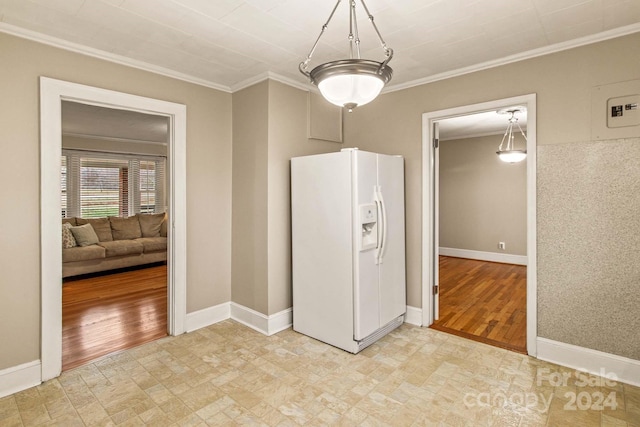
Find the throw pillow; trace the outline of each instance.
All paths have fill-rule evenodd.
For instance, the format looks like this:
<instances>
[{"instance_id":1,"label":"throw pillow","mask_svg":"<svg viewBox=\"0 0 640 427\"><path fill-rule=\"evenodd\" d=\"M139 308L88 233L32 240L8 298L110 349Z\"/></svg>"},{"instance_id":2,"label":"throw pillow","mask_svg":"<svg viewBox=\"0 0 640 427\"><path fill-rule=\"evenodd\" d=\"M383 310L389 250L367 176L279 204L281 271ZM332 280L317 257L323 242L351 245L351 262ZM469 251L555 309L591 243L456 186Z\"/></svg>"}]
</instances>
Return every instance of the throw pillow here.
<instances>
[{"instance_id":1,"label":"throw pillow","mask_svg":"<svg viewBox=\"0 0 640 427\"><path fill-rule=\"evenodd\" d=\"M91 224L86 224L78 226L71 227L71 231L78 245L82 247L93 245L98 243L99 241L98 237Z\"/></svg>"},{"instance_id":2,"label":"throw pillow","mask_svg":"<svg viewBox=\"0 0 640 427\"><path fill-rule=\"evenodd\" d=\"M142 237L141 229L140 228L140 224L137 217L133 215L133 217L124 218L116 217L108 217L111 224L112 235L114 240L130 240Z\"/></svg>"},{"instance_id":3,"label":"throw pillow","mask_svg":"<svg viewBox=\"0 0 640 427\"><path fill-rule=\"evenodd\" d=\"M95 232L98 237L100 242L114 241L113 240L110 223L108 218L92 218L88 219L82 218L76 218L77 225L91 224Z\"/></svg>"},{"instance_id":4,"label":"throw pillow","mask_svg":"<svg viewBox=\"0 0 640 427\"><path fill-rule=\"evenodd\" d=\"M137 214L138 220L139 220L142 237L160 237L160 232L161 228L165 215L163 212L158 214Z\"/></svg>"},{"instance_id":5,"label":"throw pillow","mask_svg":"<svg viewBox=\"0 0 640 427\"><path fill-rule=\"evenodd\" d=\"M77 243L71 231L72 224L68 222L62 223L62 247L65 249L76 247Z\"/></svg>"}]
</instances>

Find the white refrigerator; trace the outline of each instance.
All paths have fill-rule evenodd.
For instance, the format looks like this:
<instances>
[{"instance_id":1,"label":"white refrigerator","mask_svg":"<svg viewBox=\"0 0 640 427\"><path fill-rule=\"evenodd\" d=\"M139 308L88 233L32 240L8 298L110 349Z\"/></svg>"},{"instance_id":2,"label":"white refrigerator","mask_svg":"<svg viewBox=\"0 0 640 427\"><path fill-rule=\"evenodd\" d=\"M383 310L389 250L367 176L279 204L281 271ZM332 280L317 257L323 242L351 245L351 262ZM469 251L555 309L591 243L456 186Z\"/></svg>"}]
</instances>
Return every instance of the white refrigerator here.
<instances>
[{"instance_id":1,"label":"white refrigerator","mask_svg":"<svg viewBox=\"0 0 640 427\"><path fill-rule=\"evenodd\" d=\"M293 158L291 162L293 325L294 330L352 353L357 353L402 324L406 310L404 185L404 159L400 156L392 156L351 149L344 149L340 152Z\"/></svg>"}]
</instances>

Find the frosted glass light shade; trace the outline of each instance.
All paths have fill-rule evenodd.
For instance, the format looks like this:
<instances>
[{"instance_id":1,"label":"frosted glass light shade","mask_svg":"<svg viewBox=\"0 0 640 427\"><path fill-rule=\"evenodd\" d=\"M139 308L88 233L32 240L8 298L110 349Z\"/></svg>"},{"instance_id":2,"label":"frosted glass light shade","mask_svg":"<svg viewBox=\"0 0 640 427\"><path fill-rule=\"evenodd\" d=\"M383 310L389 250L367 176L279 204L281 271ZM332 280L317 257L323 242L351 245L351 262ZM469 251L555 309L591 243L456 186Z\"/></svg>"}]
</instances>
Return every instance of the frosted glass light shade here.
<instances>
[{"instance_id":1,"label":"frosted glass light shade","mask_svg":"<svg viewBox=\"0 0 640 427\"><path fill-rule=\"evenodd\" d=\"M495 152L498 154L500 160L504 162L511 163L515 163L523 161L526 157L526 150L509 150L507 151L499 151Z\"/></svg>"},{"instance_id":2,"label":"frosted glass light shade","mask_svg":"<svg viewBox=\"0 0 640 427\"><path fill-rule=\"evenodd\" d=\"M324 98L331 103L341 107L353 105L353 107L365 105L377 97L384 86L383 82L379 77L372 75L350 74L339 75L331 76L321 81L318 85L320 91Z\"/></svg>"},{"instance_id":3,"label":"frosted glass light shade","mask_svg":"<svg viewBox=\"0 0 640 427\"><path fill-rule=\"evenodd\" d=\"M390 67L379 62L361 59L349 59L334 61L319 65L310 72L311 81L317 85L324 98L331 103L351 110L356 107L370 102L377 97L386 83L391 79L393 71Z\"/></svg>"}]
</instances>

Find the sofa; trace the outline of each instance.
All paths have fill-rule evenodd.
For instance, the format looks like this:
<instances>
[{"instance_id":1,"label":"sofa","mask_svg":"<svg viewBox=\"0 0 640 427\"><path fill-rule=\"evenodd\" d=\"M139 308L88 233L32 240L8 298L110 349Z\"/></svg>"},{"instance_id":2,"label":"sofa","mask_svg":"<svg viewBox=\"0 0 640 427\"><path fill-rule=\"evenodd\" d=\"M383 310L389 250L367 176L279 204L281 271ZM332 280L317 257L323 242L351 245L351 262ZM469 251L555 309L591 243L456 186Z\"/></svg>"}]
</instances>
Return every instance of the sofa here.
<instances>
[{"instance_id":1,"label":"sofa","mask_svg":"<svg viewBox=\"0 0 640 427\"><path fill-rule=\"evenodd\" d=\"M62 274L63 278L79 275L166 261L167 257L167 219L164 213L158 214L138 214L129 218L113 217L84 219L86 218L62 218Z\"/></svg>"}]
</instances>

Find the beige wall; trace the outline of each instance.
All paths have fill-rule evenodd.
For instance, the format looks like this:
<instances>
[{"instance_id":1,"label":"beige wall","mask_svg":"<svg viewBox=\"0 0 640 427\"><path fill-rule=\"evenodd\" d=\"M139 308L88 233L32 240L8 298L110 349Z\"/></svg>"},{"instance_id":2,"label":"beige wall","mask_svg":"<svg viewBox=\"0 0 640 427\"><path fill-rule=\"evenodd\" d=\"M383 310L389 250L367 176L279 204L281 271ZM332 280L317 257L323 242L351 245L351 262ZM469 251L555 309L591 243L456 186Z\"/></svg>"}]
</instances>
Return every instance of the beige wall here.
<instances>
[{"instance_id":1,"label":"beige wall","mask_svg":"<svg viewBox=\"0 0 640 427\"><path fill-rule=\"evenodd\" d=\"M571 164L571 156L577 153L597 170L608 160L589 151L591 136L591 90L594 86L635 79L640 76L640 33L628 36L387 94L346 116L345 125L346 144L374 151L399 153L406 157L407 242L408 305L421 307L421 137L422 133L421 114L427 112L531 93L537 93L538 176L552 182L564 182L562 178ZM594 225L600 230L610 229L608 248L621 249L619 244L627 240L615 240L616 233L637 228L637 219L625 210L608 210L605 220L596 218L598 199L586 199L585 205L562 194L572 194L571 184L579 194L586 194L592 184L615 195L617 203L621 203L627 193L616 181L616 175L599 174L601 181L575 179L565 183L561 189L551 186L539 187L538 218L538 330L540 336L640 360L640 339L637 310L625 310L631 302L636 307L640 306L637 274L621 283L616 282L617 276L602 273L601 266L606 265L606 273L615 270L634 272L639 259L627 250L598 251L601 256L597 264L587 263L556 248L571 241L573 254L585 254L593 243L591 235ZM633 166L624 169L628 180L640 181L640 167L636 158L624 155L626 161ZM567 220L567 213L580 215L580 227L562 228ZM567 144L567 150L558 153L561 157L552 159L545 153L552 151L551 144ZM552 204L545 205L543 191L551 193L550 198L563 206L560 210ZM568 275L554 276L557 270L575 271L581 269L579 278ZM603 287L611 289L611 293L605 304L599 299ZM586 295L582 300L586 304L576 304L578 294ZM621 142L611 141L607 146L619 148ZM584 325L597 325L587 331ZM635 237L635 248L640 247ZM574 311L566 313L568 306Z\"/></svg>"},{"instance_id":2,"label":"beige wall","mask_svg":"<svg viewBox=\"0 0 640 427\"><path fill-rule=\"evenodd\" d=\"M439 245L441 247L518 255L526 255L526 161L514 164L503 163L496 155L496 151L502 137L499 135L465 139L441 141L439 151L440 178ZM498 242L505 242L506 250L498 250Z\"/></svg>"},{"instance_id":3,"label":"beige wall","mask_svg":"<svg viewBox=\"0 0 640 427\"><path fill-rule=\"evenodd\" d=\"M273 314L291 307L291 272L290 161L292 157L339 150L343 144L307 139L307 92L269 79L233 94L233 216L232 301L267 315Z\"/></svg>"},{"instance_id":4,"label":"beige wall","mask_svg":"<svg viewBox=\"0 0 640 427\"><path fill-rule=\"evenodd\" d=\"M230 300L231 190L231 95L225 93L154 74L39 44L0 33L0 94L0 142L2 149L3 166L0 170L0 178L5 184L0 189L3 207L0 211L0 269L2 276L0 283L0 342L4 343L0 355L0 369L40 359L40 274L39 111L39 75L183 104L187 106L187 311L191 312Z\"/></svg>"},{"instance_id":5,"label":"beige wall","mask_svg":"<svg viewBox=\"0 0 640 427\"><path fill-rule=\"evenodd\" d=\"M269 85L267 80L233 94L233 208L232 241L232 301L262 313L268 313L267 242L267 176L268 118L268 107Z\"/></svg>"},{"instance_id":6,"label":"beige wall","mask_svg":"<svg viewBox=\"0 0 640 427\"><path fill-rule=\"evenodd\" d=\"M274 81L269 81L269 119L268 188L269 240L268 244L269 262L269 314L276 313L292 306L291 255L291 215L290 192L290 159L293 157L339 151L343 144L319 140L307 139L307 109L309 93Z\"/></svg>"}]
</instances>

